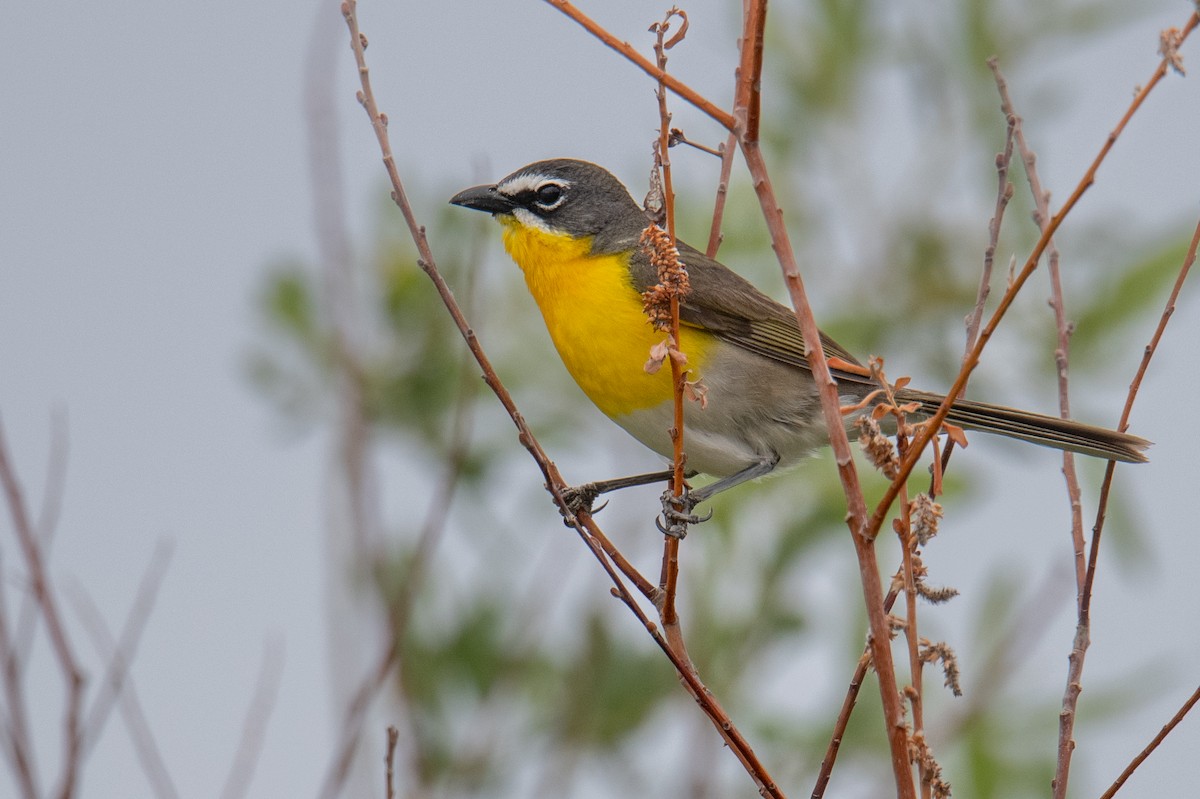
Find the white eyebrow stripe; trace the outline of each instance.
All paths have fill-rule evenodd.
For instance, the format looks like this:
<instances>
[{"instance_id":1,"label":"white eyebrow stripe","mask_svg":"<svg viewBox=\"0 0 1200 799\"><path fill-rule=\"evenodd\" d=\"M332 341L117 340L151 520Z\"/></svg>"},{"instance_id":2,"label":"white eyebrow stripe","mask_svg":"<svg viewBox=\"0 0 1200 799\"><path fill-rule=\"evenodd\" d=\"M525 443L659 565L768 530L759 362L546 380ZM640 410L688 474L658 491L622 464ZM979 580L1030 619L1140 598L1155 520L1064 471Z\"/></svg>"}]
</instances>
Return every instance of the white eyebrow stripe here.
<instances>
[{"instance_id":1,"label":"white eyebrow stripe","mask_svg":"<svg viewBox=\"0 0 1200 799\"><path fill-rule=\"evenodd\" d=\"M566 188L570 186L570 182L557 177L540 173L524 173L516 176L498 185L497 190L502 194L509 197L514 197L526 191L534 191L541 186L548 183L552 183Z\"/></svg>"}]
</instances>

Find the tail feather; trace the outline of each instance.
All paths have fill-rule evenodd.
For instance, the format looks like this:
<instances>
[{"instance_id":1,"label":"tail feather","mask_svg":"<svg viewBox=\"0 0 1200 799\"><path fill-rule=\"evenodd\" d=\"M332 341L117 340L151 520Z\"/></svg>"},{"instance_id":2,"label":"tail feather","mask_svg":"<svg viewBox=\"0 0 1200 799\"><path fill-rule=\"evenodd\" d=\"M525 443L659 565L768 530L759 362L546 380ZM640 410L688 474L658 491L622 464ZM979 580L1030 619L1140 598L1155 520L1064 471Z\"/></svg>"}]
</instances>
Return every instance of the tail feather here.
<instances>
[{"instance_id":1,"label":"tail feather","mask_svg":"<svg viewBox=\"0 0 1200 799\"><path fill-rule=\"evenodd\" d=\"M1151 445L1150 441L1137 436L1071 420L997 405L967 400L957 400L945 418L948 422L966 429L996 434L1053 448L1121 462L1139 463L1149 461L1144 452ZM903 403L917 402L921 407L916 413L921 416L933 415L945 397L934 393L903 389L896 393L897 401Z\"/></svg>"}]
</instances>

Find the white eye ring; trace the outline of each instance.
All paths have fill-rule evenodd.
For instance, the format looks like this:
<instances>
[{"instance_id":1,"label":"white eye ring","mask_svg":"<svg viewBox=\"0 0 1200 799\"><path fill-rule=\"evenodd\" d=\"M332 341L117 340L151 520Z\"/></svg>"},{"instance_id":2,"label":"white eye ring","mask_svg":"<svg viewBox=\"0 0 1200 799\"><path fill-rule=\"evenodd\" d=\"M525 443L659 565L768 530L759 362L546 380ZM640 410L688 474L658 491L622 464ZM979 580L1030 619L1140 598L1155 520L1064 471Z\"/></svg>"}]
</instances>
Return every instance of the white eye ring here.
<instances>
[{"instance_id":1,"label":"white eye ring","mask_svg":"<svg viewBox=\"0 0 1200 799\"><path fill-rule=\"evenodd\" d=\"M557 181L546 181L535 188L535 197L534 204L543 211L552 211L561 205L566 199L565 185Z\"/></svg>"}]
</instances>

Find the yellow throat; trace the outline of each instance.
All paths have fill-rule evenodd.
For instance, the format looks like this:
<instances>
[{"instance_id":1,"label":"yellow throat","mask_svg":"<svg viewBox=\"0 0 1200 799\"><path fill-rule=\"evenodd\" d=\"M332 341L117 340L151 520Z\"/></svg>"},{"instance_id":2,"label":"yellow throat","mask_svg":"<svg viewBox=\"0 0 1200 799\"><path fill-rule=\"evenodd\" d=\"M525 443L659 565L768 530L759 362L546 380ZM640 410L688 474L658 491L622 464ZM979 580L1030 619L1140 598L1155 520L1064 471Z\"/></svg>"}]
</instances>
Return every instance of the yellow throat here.
<instances>
[{"instance_id":1,"label":"yellow throat","mask_svg":"<svg viewBox=\"0 0 1200 799\"><path fill-rule=\"evenodd\" d=\"M643 310L641 295L633 286L629 270L629 253L592 255L590 237L576 238L527 226L512 217L498 217L503 224L505 249L522 270L528 288L542 312L547 329L563 363L583 391L602 412L613 418L673 400L669 366L665 364L655 375L645 371L651 348L667 336L653 329ZM711 335L686 326L680 330L680 347L688 359L689 379L697 379L715 340Z\"/></svg>"}]
</instances>

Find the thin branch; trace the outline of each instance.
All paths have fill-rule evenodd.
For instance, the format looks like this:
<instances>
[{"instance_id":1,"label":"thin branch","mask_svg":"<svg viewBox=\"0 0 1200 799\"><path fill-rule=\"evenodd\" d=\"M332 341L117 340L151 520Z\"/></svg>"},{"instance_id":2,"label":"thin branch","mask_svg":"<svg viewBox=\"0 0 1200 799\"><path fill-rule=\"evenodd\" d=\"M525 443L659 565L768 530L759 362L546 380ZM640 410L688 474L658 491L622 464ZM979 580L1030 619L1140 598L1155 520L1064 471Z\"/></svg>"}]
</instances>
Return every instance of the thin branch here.
<instances>
[{"instance_id":1,"label":"thin branch","mask_svg":"<svg viewBox=\"0 0 1200 799\"><path fill-rule=\"evenodd\" d=\"M734 118L739 123L734 127L743 145L758 145L759 131L761 116L761 78L762 74L767 6L766 0L750 0L744 4L743 28L734 102Z\"/></svg>"},{"instance_id":2,"label":"thin branch","mask_svg":"<svg viewBox=\"0 0 1200 799\"><path fill-rule=\"evenodd\" d=\"M917 625L918 615L916 575L914 569L914 551L916 547L916 538L913 534L906 491L900 495L900 518L895 526L901 547L902 561L900 569L902 575L905 604L904 633L908 651L911 690L905 690L911 709L912 738L920 740L924 738L923 662L920 651L920 638ZM928 799L930 781L924 760L918 760L919 779L924 799ZM903 425L899 434L903 437Z\"/></svg>"},{"instance_id":3,"label":"thin branch","mask_svg":"<svg viewBox=\"0 0 1200 799\"><path fill-rule=\"evenodd\" d=\"M258 678L243 722L242 733L235 751L235 757L220 794L223 799L237 799L248 795L253 778L262 750L267 726L276 702L281 681L284 661L284 652L282 640L265 642Z\"/></svg>"},{"instance_id":4,"label":"thin branch","mask_svg":"<svg viewBox=\"0 0 1200 799\"><path fill-rule=\"evenodd\" d=\"M62 507L68 464L69 441L66 409L56 408L51 411L50 424L50 449L46 467L45 488L36 525L44 552L56 530Z\"/></svg>"},{"instance_id":5,"label":"thin branch","mask_svg":"<svg viewBox=\"0 0 1200 799\"><path fill-rule=\"evenodd\" d=\"M685 485L684 414L684 392L686 376L682 363L686 356L679 350L680 336L680 290L669 290L669 326L668 361L671 372L673 392L673 424L669 432L673 445L673 462L672 491L675 497L682 497ZM665 261L670 262L659 267L660 285L664 285L664 269L682 269L678 257L674 208L675 197L669 151L671 113L668 109L665 82L660 78L656 94L660 123L660 128L655 151L655 172L661 175L662 205L669 242ZM676 608L676 597L679 566L680 536L667 533L664 538L660 583L661 597L658 609L667 639L682 659L690 664ZM666 51L685 37L688 24L686 14L673 6L661 22L651 27L656 36L654 49L658 68L666 76L667 59ZM674 16L681 18L680 30L668 43L665 38ZM679 281L667 279L666 283L676 288Z\"/></svg>"},{"instance_id":6,"label":"thin branch","mask_svg":"<svg viewBox=\"0 0 1200 799\"><path fill-rule=\"evenodd\" d=\"M164 799L175 799L179 796L168 771L128 673L130 651L123 648L131 638L135 642L140 631L138 619L143 617L137 606L152 606L157 580L153 559L145 574L120 643L115 641L98 608L81 587L71 593L77 615L92 640L94 648L110 663L109 679L114 696L119 689L119 707L140 764L155 796Z\"/></svg>"},{"instance_id":7,"label":"thin branch","mask_svg":"<svg viewBox=\"0 0 1200 799\"><path fill-rule=\"evenodd\" d=\"M1168 58L1164 58L1144 87L1137 92L1130 105L1067 200L1045 227L1027 260L1001 299L947 394L947 398L915 438L912 448L902 461L899 473L885 492L872 515L866 529L866 535L877 535L899 491L900 486L915 467L922 452L936 432L951 407L953 400L963 389L972 371L978 364L983 350L1021 288L1035 269L1054 234L1088 188L1094 184L1098 169L1134 114L1165 75L1170 62ZM1193 13L1179 35L1178 43L1182 43L1200 21L1200 14Z\"/></svg>"},{"instance_id":8,"label":"thin branch","mask_svg":"<svg viewBox=\"0 0 1200 799\"><path fill-rule=\"evenodd\" d=\"M1090 586L1083 528L1081 493L1073 453L1063 452L1063 469L1071 515L1071 535L1073 544L1076 582L1078 620L1069 660L1070 677L1064 692L1059 720L1055 785L1055 795L1061 799L1065 794L1071 753L1074 747L1072 737L1078 699L1080 695L1083 659L1089 640L1089 617L1083 612L1085 584ZM1069 344L1072 328L1066 316L1059 266L1058 250L1051 238L1047 245L1048 272L1051 288L1050 304L1054 313L1058 339L1055 355L1060 411L1063 418L1070 418L1068 366ZM1007 84L994 59L988 62L993 72L1002 101L1002 108L1008 118L1014 121L1014 134L1035 204L1034 220L1043 231L1049 214L1048 192L1042 188L1036 167L1036 157L1024 137L1022 121L1014 110Z\"/></svg>"},{"instance_id":9,"label":"thin branch","mask_svg":"<svg viewBox=\"0 0 1200 799\"><path fill-rule=\"evenodd\" d=\"M343 170L340 156L338 118L334 108L338 75L333 66L342 53L336 31L328 27L330 7L318 6L306 52L303 95L307 138L308 173L312 187L312 211L322 292L320 310L330 329L336 422L331 450L342 479L339 488L344 492L336 497L345 504L334 508L345 515L332 517L333 535L350 542L352 559L367 560L378 544L381 527L378 498L371 470L369 426L365 411L365 374L358 357L362 333L356 299L359 295L353 263L353 249L346 222Z\"/></svg>"},{"instance_id":10,"label":"thin branch","mask_svg":"<svg viewBox=\"0 0 1200 799\"><path fill-rule=\"evenodd\" d=\"M1060 413L1063 418L1070 418L1069 383L1068 371L1070 338L1074 329L1066 316L1059 264L1059 253L1052 238L1047 245L1047 268L1051 289L1050 304L1054 314L1058 339L1055 354ZM1042 188L1036 166L1036 155L1025 140L1022 118L1016 114L1005 79L997 65L996 59L992 58L987 62L993 73L1002 102L1001 107L1008 119L1020 154L1035 207L1034 220L1040 231L1044 228L1049 215L1049 192ZM1075 556L1076 586L1077 596L1082 590L1086 568L1081 495L1074 455L1063 451L1063 469L1071 515L1071 532Z\"/></svg>"},{"instance_id":11,"label":"thin branch","mask_svg":"<svg viewBox=\"0 0 1200 799\"><path fill-rule=\"evenodd\" d=\"M993 213L988 225L989 240L984 253L983 266L975 305L966 320L966 351L963 358L968 357L976 342L987 299L990 294L990 284L994 261L1005 212L1014 193L1013 186L1008 177L1014 146L1013 138L1018 119L1013 114L1006 112L1006 127L1004 148L996 157L995 161L997 173L997 190ZM988 65L995 69L995 57L988 60Z\"/></svg>"},{"instance_id":12,"label":"thin branch","mask_svg":"<svg viewBox=\"0 0 1200 799\"><path fill-rule=\"evenodd\" d=\"M709 237L705 255L715 259L723 238L722 223L737 142L736 135L730 132L727 141L721 146L721 166L715 198Z\"/></svg>"},{"instance_id":13,"label":"thin branch","mask_svg":"<svg viewBox=\"0 0 1200 799\"><path fill-rule=\"evenodd\" d=\"M60 513L66 478L68 442L65 411L57 410L51 413L50 436L50 446L45 478L45 488L35 528L43 560L49 560ZM30 593L22 594L13 638L15 652L23 670L31 654L40 616L36 600Z\"/></svg>"},{"instance_id":14,"label":"thin branch","mask_svg":"<svg viewBox=\"0 0 1200 799\"><path fill-rule=\"evenodd\" d=\"M1065 797L1068 765L1074 745L1072 739L1076 706L1081 688L1083 653L1089 640L1088 619L1082 612L1085 584L1089 584L1084 538L1081 493L1073 453L1062 452L1063 470L1071 516L1071 536L1073 544L1077 594L1076 607L1079 614L1068 670L1076 670L1064 691L1060 716L1056 774L1054 784L1056 797ZM1055 355L1060 411L1063 418L1070 418L1068 363L1070 337L1073 329L1066 317L1059 265L1059 254L1051 238L1047 245L1047 266L1051 289L1050 304L1054 313L1058 340ZM1024 137L1022 121L1015 111L1003 76L993 59L989 64L995 76L1005 114L1015 120L1015 137L1035 204L1034 220L1043 231L1049 215L1048 192L1042 188L1036 167L1036 157Z\"/></svg>"},{"instance_id":15,"label":"thin branch","mask_svg":"<svg viewBox=\"0 0 1200 799\"><path fill-rule=\"evenodd\" d=\"M114 645L110 635L106 641L100 635L93 636L97 643L96 648L109 663L98 688L98 692L91 705L84 727L85 752L90 752L98 741L112 709L122 692L139 643L157 599L159 589L168 567L173 548L169 541L160 541L154 551L140 581L118 641ZM81 589L71 595L81 616L89 612L94 613L94 607L82 602L84 595Z\"/></svg>"},{"instance_id":16,"label":"thin branch","mask_svg":"<svg viewBox=\"0 0 1200 799\"><path fill-rule=\"evenodd\" d=\"M386 683L397 660L400 649L396 644L396 632L392 630L382 654L360 683L345 711L340 737L318 796L324 799L332 799L340 794L359 744L366 714L371 704Z\"/></svg>"},{"instance_id":17,"label":"thin branch","mask_svg":"<svg viewBox=\"0 0 1200 799\"><path fill-rule=\"evenodd\" d=\"M796 314L801 333L806 343L808 360L820 397L823 414L848 509L846 518L858 561L860 581L868 617L873 662L877 674L891 756L891 762L899 796L905 799L915 796L908 755L908 739L890 645L890 633L883 607L883 595L873 536L866 533L867 508L841 416L838 390L821 347L813 344L821 339L774 192L759 147L742 143L742 147Z\"/></svg>"},{"instance_id":18,"label":"thin branch","mask_svg":"<svg viewBox=\"0 0 1200 799\"><path fill-rule=\"evenodd\" d=\"M618 39L572 4L566 0L545 0L551 5L579 24L603 43L619 53L656 80L661 80L668 88L682 99L691 104L728 130L733 130L735 123L734 116L726 112L674 77L664 72L627 42Z\"/></svg>"},{"instance_id":19,"label":"thin branch","mask_svg":"<svg viewBox=\"0 0 1200 799\"><path fill-rule=\"evenodd\" d=\"M437 268L423 228L418 222L407 198L391 148L387 131L388 119L379 110L371 88L365 57L366 37L359 31L355 0L345 0L341 6L349 31L361 82L358 98L371 122L393 190L392 197L405 219L419 254L418 264L430 279L484 374L484 378L518 429L520 441L534 459L543 475L548 489L568 525L574 528L599 561L613 583L615 592L637 617L677 670L685 686L757 783L764 796L782 797L781 793L732 721L688 666L674 652L631 595L598 539L590 535L591 517L587 512L572 513L562 494L566 485L553 462L549 459L520 414ZM370 681L383 681L392 663L392 655L386 652ZM331 784L327 777L324 795L329 796ZM337 760L348 757L344 749Z\"/></svg>"},{"instance_id":20,"label":"thin branch","mask_svg":"<svg viewBox=\"0 0 1200 799\"><path fill-rule=\"evenodd\" d=\"M20 486L10 461L2 426L0 426L0 485L5 495L14 530L28 570L32 591L43 617L58 666L66 682L66 698L63 728L65 738L61 774L55 795L66 799L74 794L82 757L82 742L81 719L84 683L84 675L73 652L58 605L58 599L45 566L39 542L29 515Z\"/></svg>"},{"instance_id":21,"label":"thin branch","mask_svg":"<svg viewBox=\"0 0 1200 799\"><path fill-rule=\"evenodd\" d=\"M1071 653L1060 721L1059 747L1054 786L1055 799L1065 797L1074 742L1072 736L1085 656L1090 642L1090 612L1092 593L1098 561L1099 545L1115 470L1115 462L1108 462L1101 486L1084 584L1079 600L1077 627ZM1117 429L1124 431L1127 427L1133 404L1150 363L1175 308L1180 293L1200 248L1200 221L1198 223L1176 280L1154 333L1145 348L1137 371L1130 385Z\"/></svg>"},{"instance_id":22,"label":"thin branch","mask_svg":"<svg viewBox=\"0 0 1200 799\"><path fill-rule=\"evenodd\" d=\"M1173 315L1184 284L1197 257L1197 253L1200 248L1200 222L1194 232L1177 277L1155 330L1143 353L1139 366L1129 388L1117 429L1124 430L1128 427L1134 401L1169 321Z\"/></svg>"},{"instance_id":23,"label":"thin branch","mask_svg":"<svg viewBox=\"0 0 1200 799\"><path fill-rule=\"evenodd\" d=\"M745 124L736 130L751 177L807 350L806 355L819 393L821 408L847 504L847 521L859 566L859 573L868 620L873 664L877 673L894 777L900 799L915 797L909 754L909 740L894 669L888 623L883 607L884 599L874 545L874 534L866 529L867 509L841 415L839 393L820 343L821 338L757 138L758 94L762 67L761 52L766 10L766 0L754 0L745 7L741 66L736 83L734 117Z\"/></svg>"},{"instance_id":24,"label":"thin branch","mask_svg":"<svg viewBox=\"0 0 1200 799\"><path fill-rule=\"evenodd\" d=\"M996 155L995 163L997 171L997 193L993 213L988 225L988 243L985 249L976 302L971 312L965 319L966 341L962 364L966 363L976 343L987 300L990 295L995 254L999 244L999 238L1005 212L1014 194L1014 188L1008 177L1014 146L1013 135L1017 120L1014 115L1006 113L1006 128L1004 149ZM945 474L955 447L954 439L947 440L940 462L940 471ZM986 63L995 70L996 58L992 57ZM934 488L932 479L930 493L934 496Z\"/></svg>"},{"instance_id":25,"label":"thin branch","mask_svg":"<svg viewBox=\"0 0 1200 799\"><path fill-rule=\"evenodd\" d=\"M701 97L676 82L627 45L619 41L564 0L546 0L654 78L661 78L672 90L730 130L741 133L739 139L796 312L802 335L808 343L808 358L820 395L822 408L849 510L847 517L855 547L871 632L871 644L880 686L894 773L902 799L914 796L907 751L908 743L890 649L886 617L882 610L883 592L879 582L878 564L872 545L874 535L865 535L866 508L841 417L836 386L821 348L813 343L821 341L786 230L757 140L745 141L746 126L734 124L740 118L748 124L754 110L756 88L761 78L761 62L752 55L742 57L747 70L738 76L738 96L743 104L736 106L733 115L724 114ZM742 50L760 48L765 0L757 0L748 9ZM943 419L948 406L941 411Z\"/></svg>"},{"instance_id":26,"label":"thin branch","mask_svg":"<svg viewBox=\"0 0 1200 799\"><path fill-rule=\"evenodd\" d=\"M1171 732L1200 700L1200 687L1198 687L1184 703L1176 713L1151 741L1129 764L1099 799L1111 799L1120 789L1133 773Z\"/></svg>"},{"instance_id":27,"label":"thin branch","mask_svg":"<svg viewBox=\"0 0 1200 799\"><path fill-rule=\"evenodd\" d=\"M379 677L366 688L372 698L382 689L392 668L402 657L410 622L416 607L416 600L425 582L428 566L444 535L455 495L460 487L468 461L471 434L474 426L474 374L469 353L464 352L459 362L459 386L456 392L449 433L444 453L441 478L432 492L423 521L398 583L400 592L388 605L388 628L391 632L387 653L388 663L375 671ZM365 706L360 699L364 713L347 716L345 730L357 740L360 725L365 723ZM473 304L476 282L469 272L466 293L468 305ZM473 252L478 250L482 237L473 233L467 248ZM406 693L405 683L401 681L398 686L402 695ZM403 702L412 698L402 696ZM477 256L469 262L478 262ZM409 723L415 723L410 714ZM389 735L395 728L389 726Z\"/></svg>"},{"instance_id":28,"label":"thin branch","mask_svg":"<svg viewBox=\"0 0 1200 799\"><path fill-rule=\"evenodd\" d=\"M856 704L858 696L871 664L871 649L868 643L859 659L850 681L837 718L811 794L811 799L822 799L828 785L850 717ZM890 612L900 592L898 587L893 586L885 597L883 605L885 614Z\"/></svg>"},{"instance_id":29,"label":"thin branch","mask_svg":"<svg viewBox=\"0 0 1200 799\"><path fill-rule=\"evenodd\" d=\"M399 734L397 728L390 725L387 729L387 745L385 759L385 786L387 799L395 799L394 773L395 769L395 755Z\"/></svg>"},{"instance_id":30,"label":"thin branch","mask_svg":"<svg viewBox=\"0 0 1200 799\"><path fill-rule=\"evenodd\" d=\"M9 628L7 607L4 587L0 583L0 672L3 676L3 683L6 706L0 708L4 713L0 715L6 757L9 761L14 779L25 799L36 799L42 795L38 782L38 773L34 758L35 752L31 736L23 682L23 663L14 644L14 638ZM3 573L3 560L0 556L0 574Z\"/></svg>"}]
</instances>

